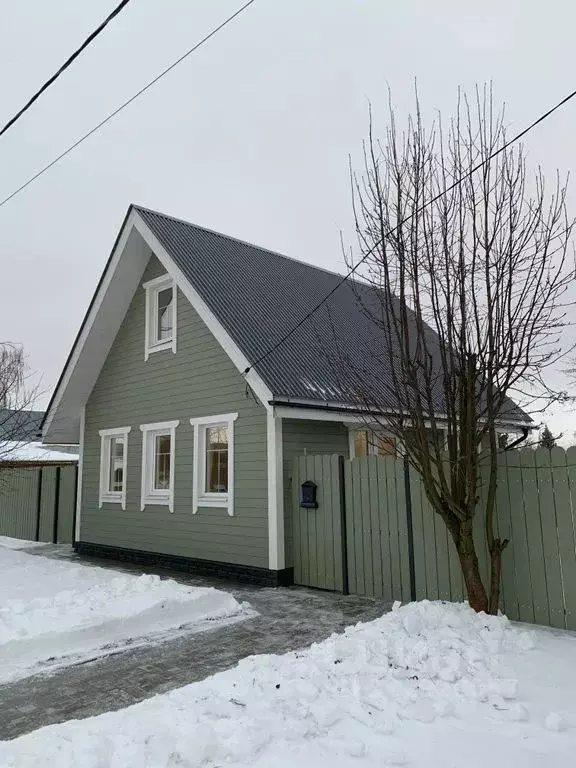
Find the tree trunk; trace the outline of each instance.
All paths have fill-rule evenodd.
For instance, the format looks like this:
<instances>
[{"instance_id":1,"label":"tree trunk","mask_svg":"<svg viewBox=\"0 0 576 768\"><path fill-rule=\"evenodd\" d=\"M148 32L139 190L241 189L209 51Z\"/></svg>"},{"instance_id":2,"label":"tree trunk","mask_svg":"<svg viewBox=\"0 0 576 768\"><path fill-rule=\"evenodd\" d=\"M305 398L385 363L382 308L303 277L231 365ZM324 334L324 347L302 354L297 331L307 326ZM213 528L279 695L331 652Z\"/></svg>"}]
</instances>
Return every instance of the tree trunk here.
<instances>
[{"instance_id":1,"label":"tree trunk","mask_svg":"<svg viewBox=\"0 0 576 768\"><path fill-rule=\"evenodd\" d=\"M452 533L458 554L467 592L469 605L477 612L483 611L487 613L489 607L487 594L481 576L472 531L472 520L467 520L459 523Z\"/></svg>"},{"instance_id":2,"label":"tree trunk","mask_svg":"<svg viewBox=\"0 0 576 768\"><path fill-rule=\"evenodd\" d=\"M499 608L499 603L501 583L501 563L503 551L509 542L508 539L503 540L495 539L490 554L490 563L491 567L490 580L489 614L497 615Z\"/></svg>"}]
</instances>

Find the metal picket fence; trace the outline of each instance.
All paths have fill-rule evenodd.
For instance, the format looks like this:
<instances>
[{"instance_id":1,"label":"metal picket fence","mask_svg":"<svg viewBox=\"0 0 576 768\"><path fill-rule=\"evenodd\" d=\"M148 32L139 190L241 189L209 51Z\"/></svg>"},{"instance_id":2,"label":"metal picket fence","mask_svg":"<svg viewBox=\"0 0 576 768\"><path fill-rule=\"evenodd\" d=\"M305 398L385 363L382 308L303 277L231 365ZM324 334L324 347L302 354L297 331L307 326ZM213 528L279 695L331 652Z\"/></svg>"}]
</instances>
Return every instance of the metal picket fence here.
<instances>
[{"instance_id":1,"label":"metal picket fence","mask_svg":"<svg viewBox=\"0 0 576 768\"><path fill-rule=\"evenodd\" d=\"M72 543L75 520L75 504L77 473L77 466L71 463L60 466L48 465L40 466L34 465L28 466L22 465L0 466L0 535L35 541L59 543Z\"/></svg>"}]
</instances>

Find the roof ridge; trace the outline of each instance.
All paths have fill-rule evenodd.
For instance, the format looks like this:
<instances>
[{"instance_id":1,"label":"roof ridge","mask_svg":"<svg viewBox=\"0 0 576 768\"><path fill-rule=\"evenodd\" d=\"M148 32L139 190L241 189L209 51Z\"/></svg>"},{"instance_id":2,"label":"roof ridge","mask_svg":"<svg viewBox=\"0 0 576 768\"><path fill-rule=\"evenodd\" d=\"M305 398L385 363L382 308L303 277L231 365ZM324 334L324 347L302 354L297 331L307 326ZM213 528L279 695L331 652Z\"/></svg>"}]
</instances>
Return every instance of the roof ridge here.
<instances>
[{"instance_id":1,"label":"roof ridge","mask_svg":"<svg viewBox=\"0 0 576 768\"><path fill-rule=\"evenodd\" d=\"M310 263L265 247L256 244L246 240L220 232L184 219L167 214L160 211L136 204L137 203L131 203L132 208L167 218L194 228L236 243L251 247L273 256L293 262L330 275L340 279L345 275ZM357 278L355 274L350 279Z\"/></svg>"}]
</instances>

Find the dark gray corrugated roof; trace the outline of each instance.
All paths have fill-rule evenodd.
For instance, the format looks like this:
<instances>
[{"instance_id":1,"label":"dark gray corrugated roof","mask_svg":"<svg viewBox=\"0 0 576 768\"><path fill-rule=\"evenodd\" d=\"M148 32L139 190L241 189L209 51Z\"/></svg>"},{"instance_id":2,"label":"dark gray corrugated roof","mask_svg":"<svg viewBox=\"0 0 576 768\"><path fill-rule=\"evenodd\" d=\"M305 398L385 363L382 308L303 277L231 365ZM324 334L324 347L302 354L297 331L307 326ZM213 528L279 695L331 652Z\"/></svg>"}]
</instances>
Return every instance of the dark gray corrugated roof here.
<instances>
[{"instance_id":1,"label":"dark gray corrugated roof","mask_svg":"<svg viewBox=\"0 0 576 768\"><path fill-rule=\"evenodd\" d=\"M328 294L341 279L339 275L139 206L134 207L251 363L257 360L290 331L299 320ZM257 365L256 370L277 399L292 398L353 404L359 400L354 395L358 382L333 361L343 356L348 357L356 371L360 371L369 391L382 409L396 407L388 363L389 357L383 348L384 335L362 309L359 302L377 312L380 304L373 287L356 281L344 283L322 307L275 351ZM526 421L527 417L514 406L509 415Z\"/></svg>"},{"instance_id":2,"label":"dark gray corrugated roof","mask_svg":"<svg viewBox=\"0 0 576 768\"><path fill-rule=\"evenodd\" d=\"M4 440L13 441L31 442L41 439L41 427L44 416L44 411L35 411L0 408L0 439Z\"/></svg>"}]
</instances>

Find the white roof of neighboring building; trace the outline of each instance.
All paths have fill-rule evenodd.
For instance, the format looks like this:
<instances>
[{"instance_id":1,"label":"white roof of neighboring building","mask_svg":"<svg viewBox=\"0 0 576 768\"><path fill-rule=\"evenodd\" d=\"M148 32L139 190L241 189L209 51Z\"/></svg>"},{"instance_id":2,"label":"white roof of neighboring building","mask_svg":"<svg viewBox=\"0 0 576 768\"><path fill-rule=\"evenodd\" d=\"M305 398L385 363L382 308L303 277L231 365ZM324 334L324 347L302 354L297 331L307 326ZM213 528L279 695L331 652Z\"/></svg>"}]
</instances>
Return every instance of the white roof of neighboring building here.
<instances>
[{"instance_id":1,"label":"white roof of neighboring building","mask_svg":"<svg viewBox=\"0 0 576 768\"><path fill-rule=\"evenodd\" d=\"M6 442L0 448L0 461L15 461L58 462L67 461L69 462L78 461L79 457L77 453L69 453L52 449L39 442L22 443Z\"/></svg>"}]
</instances>

